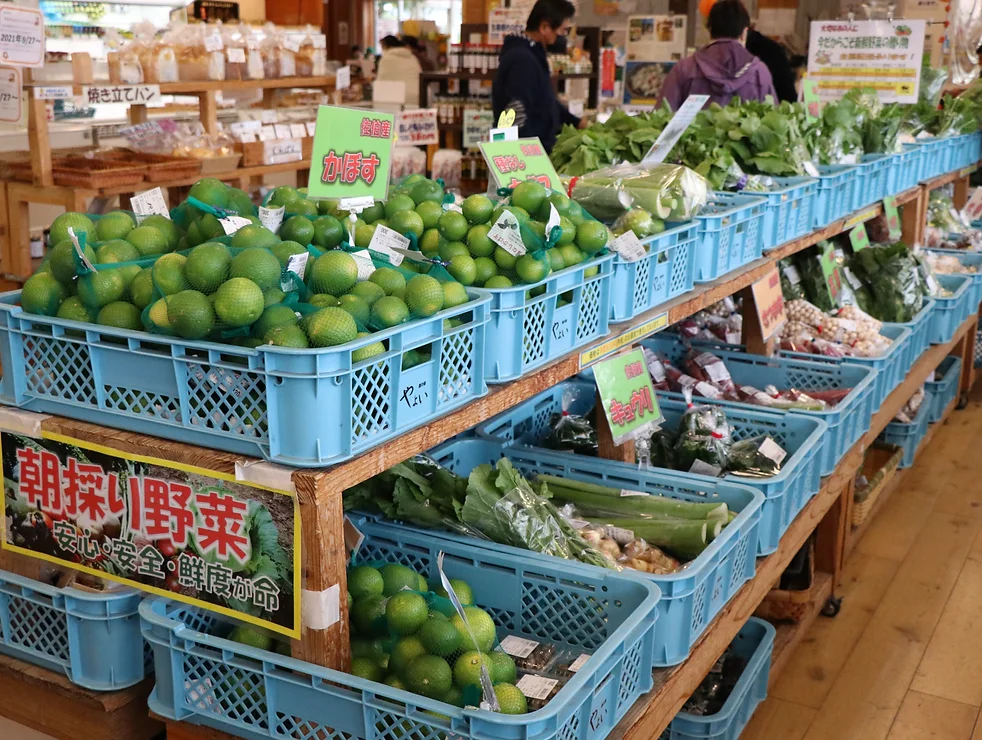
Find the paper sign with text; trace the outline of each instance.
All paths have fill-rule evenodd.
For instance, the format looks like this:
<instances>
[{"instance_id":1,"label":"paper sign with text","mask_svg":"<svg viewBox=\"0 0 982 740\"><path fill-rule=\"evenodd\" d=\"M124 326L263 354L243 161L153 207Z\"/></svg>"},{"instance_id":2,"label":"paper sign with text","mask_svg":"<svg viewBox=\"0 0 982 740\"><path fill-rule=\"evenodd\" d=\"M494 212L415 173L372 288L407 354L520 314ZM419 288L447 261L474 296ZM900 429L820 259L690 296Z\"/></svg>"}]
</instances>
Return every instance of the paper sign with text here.
<instances>
[{"instance_id":1,"label":"paper sign with text","mask_svg":"<svg viewBox=\"0 0 982 740\"><path fill-rule=\"evenodd\" d=\"M439 135L437 121L437 110L433 108L402 111L396 115L397 144L411 146L439 144Z\"/></svg>"},{"instance_id":2,"label":"paper sign with text","mask_svg":"<svg viewBox=\"0 0 982 740\"><path fill-rule=\"evenodd\" d=\"M887 196L883 201L884 214L887 222L889 238L893 241L899 241L902 236L902 227L898 208L896 204L896 198L893 196Z\"/></svg>"},{"instance_id":3,"label":"paper sign with text","mask_svg":"<svg viewBox=\"0 0 982 740\"><path fill-rule=\"evenodd\" d=\"M161 215L170 219L169 211L161 188L157 187L150 190L135 194L131 198L131 207L133 210L138 224L150 215Z\"/></svg>"},{"instance_id":4,"label":"paper sign with text","mask_svg":"<svg viewBox=\"0 0 982 740\"><path fill-rule=\"evenodd\" d=\"M44 18L40 10L4 3L0 11L0 64L37 68L44 65L45 43Z\"/></svg>"},{"instance_id":5,"label":"paper sign with text","mask_svg":"<svg viewBox=\"0 0 982 740\"><path fill-rule=\"evenodd\" d=\"M854 253L866 248L870 245L869 237L864 224L859 224L849 231L848 237Z\"/></svg>"},{"instance_id":6,"label":"paper sign with text","mask_svg":"<svg viewBox=\"0 0 982 740\"><path fill-rule=\"evenodd\" d=\"M39 439L6 430L0 432L7 524L2 546L12 551L217 612L292 637L300 637L300 521L296 499L291 493L236 480L232 475L127 452L44 431Z\"/></svg>"},{"instance_id":7,"label":"paper sign with text","mask_svg":"<svg viewBox=\"0 0 982 740\"><path fill-rule=\"evenodd\" d=\"M643 163L662 163L676 143L709 99L709 95L690 95L686 99L653 144L643 159Z\"/></svg>"},{"instance_id":8,"label":"paper sign with text","mask_svg":"<svg viewBox=\"0 0 982 740\"><path fill-rule=\"evenodd\" d=\"M351 75L350 65L339 68L336 72L336 77L335 86L337 90L342 90L350 87Z\"/></svg>"},{"instance_id":9,"label":"paper sign with text","mask_svg":"<svg viewBox=\"0 0 982 740\"><path fill-rule=\"evenodd\" d=\"M762 338L767 340L786 322L785 305L782 292L780 276L776 266L772 266L766 275L752 285L752 289L756 310L760 324Z\"/></svg>"},{"instance_id":10,"label":"paper sign with text","mask_svg":"<svg viewBox=\"0 0 982 740\"><path fill-rule=\"evenodd\" d=\"M524 180L535 179L548 188L562 191L562 183L548 155L538 138L509 141L482 142L479 146L498 187L513 188Z\"/></svg>"},{"instance_id":11,"label":"paper sign with text","mask_svg":"<svg viewBox=\"0 0 982 740\"><path fill-rule=\"evenodd\" d=\"M391 151L395 130L393 114L377 111L328 106L321 106L318 111L316 131L313 144L308 190L310 198L341 198L370 196L377 200L385 200L388 185L391 160Z\"/></svg>"},{"instance_id":12,"label":"paper sign with text","mask_svg":"<svg viewBox=\"0 0 982 740\"><path fill-rule=\"evenodd\" d=\"M105 85L103 86L90 86L85 88L85 100L91 105L117 103L122 103L134 105L139 104L143 105L160 102L161 95L159 85Z\"/></svg>"},{"instance_id":13,"label":"paper sign with text","mask_svg":"<svg viewBox=\"0 0 982 740\"><path fill-rule=\"evenodd\" d=\"M464 148L476 148L482 143L488 140L490 131L494 123L493 111L489 110L470 108L465 108L462 115L463 143Z\"/></svg>"},{"instance_id":14,"label":"paper sign with text","mask_svg":"<svg viewBox=\"0 0 982 740\"><path fill-rule=\"evenodd\" d=\"M962 210L962 214L969 223L978 220L982 217L982 187L976 187Z\"/></svg>"},{"instance_id":15,"label":"paper sign with text","mask_svg":"<svg viewBox=\"0 0 982 740\"><path fill-rule=\"evenodd\" d=\"M265 165L272 165L298 161L302 160L302 141L299 139L279 139L263 142L263 160Z\"/></svg>"},{"instance_id":16,"label":"paper sign with text","mask_svg":"<svg viewBox=\"0 0 982 740\"><path fill-rule=\"evenodd\" d=\"M18 122L22 113L22 101L21 74L19 69L12 67L0 67L0 121L12 123Z\"/></svg>"},{"instance_id":17,"label":"paper sign with text","mask_svg":"<svg viewBox=\"0 0 982 740\"><path fill-rule=\"evenodd\" d=\"M621 444L627 440L649 435L663 420L657 401L649 372L644 359L643 351L638 348L603 361L594 366L594 373L597 387L615 444Z\"/></svg>"},{"instance_id":18,"label":"paper sign with text","mask_svg":"<svg viewBox=\"0 0 982 740\"><path fill-rule=\"evenodd\" d=\"M842 279L838 263L835 257L835 250L834 245L830 243L826 249L820 254L820 265L827 290L832 303L836 306L840 305L840 296L842 288Z\"/></svg>"}]
</instances>

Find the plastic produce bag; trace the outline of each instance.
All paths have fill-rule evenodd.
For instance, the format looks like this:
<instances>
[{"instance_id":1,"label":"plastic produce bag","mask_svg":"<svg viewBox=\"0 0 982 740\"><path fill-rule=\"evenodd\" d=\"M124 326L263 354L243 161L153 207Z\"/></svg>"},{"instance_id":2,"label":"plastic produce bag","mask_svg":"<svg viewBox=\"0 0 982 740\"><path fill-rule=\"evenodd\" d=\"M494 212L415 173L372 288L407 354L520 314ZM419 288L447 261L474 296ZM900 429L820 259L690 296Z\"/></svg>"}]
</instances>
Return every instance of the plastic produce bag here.
<instances>
[{"instance_id":1,"label":"plastic produce bag","mask_svg":"<svg viewBox=\"0 0 982 740\"><path fill-rule=\"evenodd\" d=\"M584 416L569 413L569 409L576 401L581 392L574 386L569 386L563 393L561 413L551 415L549 433L543 441L543 445L548 449L569 451L578 454L582 454L596 457L598 453L598 445L596 429L589 419Z\"/></svg>"},{"instance_id":2,"label":"plastic produce bag","mask_svg":"<svg viewBox=\"0 0 982 740\"><path fill-rule=\"evenodd\" d=\"M919 269L919 264L906 246L900 243L889 246L873 246L852 255L849 261L849 268L869 291L871 298L869 305L863 307L869 314L882 321L904 323L911 321L920 311L928 291Z\"/></svg>"},{"instance_id":3,"label":"plastic produce bag","mask_svg":"<svg viewBox=\"0 0 982 740\"><path fill-rule=\"evenodd\" d=\"M641 208L655 218L665 221L687 221L698 215L709 200L710 186L706 179L687 167L667 164L621 164L608 167L570 180L568 190L570 197L584 207L590 214L599 219L609 221L616 219L631 208Z\"/></svg>"},{"instance_id":4,"label":"plastic produce bag","mask_svg":"<svg viewBox=\"0 0 982 740\"><path fill-rule=\"evenodd\" d=\"M723 409L713 406L693 404L691 390L684 390L687 407L681 419L674 450L676 469L684 471L710 475L720 475L727 467L729 450L731 441L731 432Z\"/></svg>"},{"instance_id":5,"label":"plastic produce bag","mask_svg":"<svg viewBox=\"0 0 982 740\"><path fill-rule=\"evenodd\" d=\"M730 446L726 472L741 476L759 478L771 477L781 471L781 464L787 455L786 451L768 435L762 435L746 439L735 442Z\"/></svg>"},{"instance_id":6,"label":"plastic produce bag","mask_svg":"<svg viewBox=\"0 0 982 740\"><path fill-rule=\"evenodd\" d=\"M606 524L601 517L590 520L579 518L584 515L571 505L564 506L562 512L587 543L610 558L620 566L641 572L661 575L673 573L682 569L682 563L659 547L648 543L632 529ZM682 526L691 531L700 530L703 525L695 525L687 521ZM666 540L671 526L664 527ZM646 523L639 520L640 527L645 527ZM697 542L701 544L701 537Z\"/></svg>"},{"instance_id":7,"label":"plastic produce bag","mask_svg":"<svg viewBox=\"0 0 982 740\"><path fill-rule=\"evenodd\" d=\"M805 298L805 293L802 287L802 278L797 268L793 263L790 258L782 258L778 263L780 277L783 297L786 302Z\"/></svg>"}]
</instances>

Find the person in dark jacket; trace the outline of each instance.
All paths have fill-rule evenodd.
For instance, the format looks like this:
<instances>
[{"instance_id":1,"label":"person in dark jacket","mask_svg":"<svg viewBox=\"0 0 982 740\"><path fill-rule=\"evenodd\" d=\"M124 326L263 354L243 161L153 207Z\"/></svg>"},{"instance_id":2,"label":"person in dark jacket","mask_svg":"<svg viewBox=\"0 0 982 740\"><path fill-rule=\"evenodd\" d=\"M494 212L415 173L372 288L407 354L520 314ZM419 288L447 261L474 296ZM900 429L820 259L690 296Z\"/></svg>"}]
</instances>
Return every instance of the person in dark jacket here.
<instances>
[{"instance_id":1,"label":"person in dark jacket","mask_svg":"<svg viewBox=\"0 0 982 740\"><path fill-rule=\"evenodd\" d=\"M568 124L582 128L587 122L570 114L567 108L558 101L549 72L546 53L565 51L565 37L576 8L567 0L537 0L528 17L525 35L506 35L500 52L498 69L492 88L492 104L495 121L507 109L514 110L520 137L538 137L546 150L550 151L562 126Z\"/></svg>"},{"instance_id":2,"label":"person in dark jacket","mask_svg":"<svg viewBox=\"0 0 982 740\"><path fill-rule=\"evenodd\" d=\"M710 96L709 101L725 105L733 98L762 101L769 95L776 101L777 97L770 73L764 63L745 48L745 44L749 27L749 15L741 0L718 0L710 10L707 23L712 42L675 65L666 77L660 99L667 101L673 110L677 110L690 94L705 94Z\"/></svg>"},{"instance_id":3,"label":"person in dark jacket","mask_svg":"<svg viewBox=\"0 0 982 740\"><path fill-rule=\"evenodd\" d=\"M797 102L797 93L795 85L795 72L791 64L787 53L782 45L751 27L748 32L746 40L746 50L760 59L767 67L771 75L774 87L779 101Z\"/></svg>"}]
</instances>

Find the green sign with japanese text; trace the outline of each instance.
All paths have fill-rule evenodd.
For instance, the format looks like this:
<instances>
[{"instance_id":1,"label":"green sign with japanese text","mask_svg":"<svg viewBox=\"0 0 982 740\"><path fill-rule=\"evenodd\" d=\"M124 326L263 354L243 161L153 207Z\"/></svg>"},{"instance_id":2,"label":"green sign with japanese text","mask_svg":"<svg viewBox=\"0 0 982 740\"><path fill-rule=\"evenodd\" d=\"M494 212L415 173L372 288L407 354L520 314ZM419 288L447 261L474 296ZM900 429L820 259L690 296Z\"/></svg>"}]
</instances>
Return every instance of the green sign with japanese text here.
<instances>
[{"instance_id":1,"label":"green sign with japanese text","mask_svg":"<svg viewBox=\"0 0 982 740\"><path fill-rule=\"evenodd\" d=\"M537 180L546 187L557 190L563 190L560 179L548 155L538 138L507 141L483 142L479 145L497 187L515 188L521 181L532 179Z\"/></svg>"},{"instance_id":2,"label":"green sign with japanese text","mask_svg":"<svg viewBox=\"0 0 982 740\"><path fill-rule=\"evenodd\" d=\"M816 118L820 115L821 107L820 99L818 89L818 83L817 79L806 77L802 81L802 94L807 116L810 118Z\"/></svg>"},{"instance_id":3,"label":"green sign with japanese text","mask_svg":"<svg viewBox=\"0 0 982 740\"><path fill-rule=\"evenodd\" d=\"M663 419L657 401L649 372L646 366L642 350L638 348L603 361L594 366L595 381L615 443L620 444L627 440L650 434Z\"/></svg>"},{"instance_id":4,"label":"green sign with japanese text","mask_svg":"<svg viewBox=\"0 0 982 740\"><path fill-rule=\"evenodd\" d=\"M386 197L391 161L391 150L395 134L394 115L368 109L355 109L321 105L318 110L308 185L308 196L315 199L369 197L382 201Z\"/></svg>"},{"instance_id":5,"label":"green sign with japanese text","mask_svg":"<svg viewBox=\"0 0 982 740\"><path fill-rule=\"evenodd\" d=\"M888 229L888 234L891 241L897 241L901 239L902 235L902 228L898 208L896 204L896 198L893 196L888 196L883 199L883 207Z\"/></svg>"},{"instance_id":6,"label":"green sign with japanese text","mask_svg":"<svg viewBox=\"0 0 982 740\"><path fill-rule=\"evenodd\" d=\"M210 610L292 637L300 636L300 519L294 494L236 480L235 476L127 452L48 432L36 437L0 430L6 525L2 548Z\"/></svg>"},{"instance_id":7,"label":"green sign with japanese text","mask_svg":"<svg viewBox=\"0 0 982 740\"><path fill-rule=\"evenodd\" d=\"M864 224L859 224L849 231L848 237L854 253L866 248L870 245L869 237Z\"/></svg>"},{"instance_id":8,"label":"green sign with japanese text","mask_svg":"<svg viewBox=\"0 0 982 740\"><path fill-rule=\"evenodd\" d=\"M838 263L835 257L835 253L834 246L830 243L820 255L820 263L822 272L828 293L833 305L838 306L842 287L842 280Z\"/></svg>"}]
</instances>

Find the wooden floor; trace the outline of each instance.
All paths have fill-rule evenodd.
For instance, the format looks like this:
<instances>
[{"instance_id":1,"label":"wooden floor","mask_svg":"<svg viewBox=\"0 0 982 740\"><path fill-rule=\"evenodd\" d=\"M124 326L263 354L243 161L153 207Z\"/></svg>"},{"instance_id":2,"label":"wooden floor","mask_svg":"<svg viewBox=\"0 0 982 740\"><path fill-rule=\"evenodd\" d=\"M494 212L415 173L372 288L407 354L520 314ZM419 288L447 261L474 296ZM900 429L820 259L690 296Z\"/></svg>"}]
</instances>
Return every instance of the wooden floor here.
<instances>
[{"instance_id":1,"label":"wooden floor","mask_svg":"<svg viewBox=\"0 0 982 740\"><path fill-rule=\"evenodd\" d=\"M819 617L741 736L741 740L982 740L982 454L982 384L977 384L967 409L956 412L922 452L913 471L886 504L846 564L838 595L844 597L840 614L832 619Z\"/></svg>"}]
</instances>

